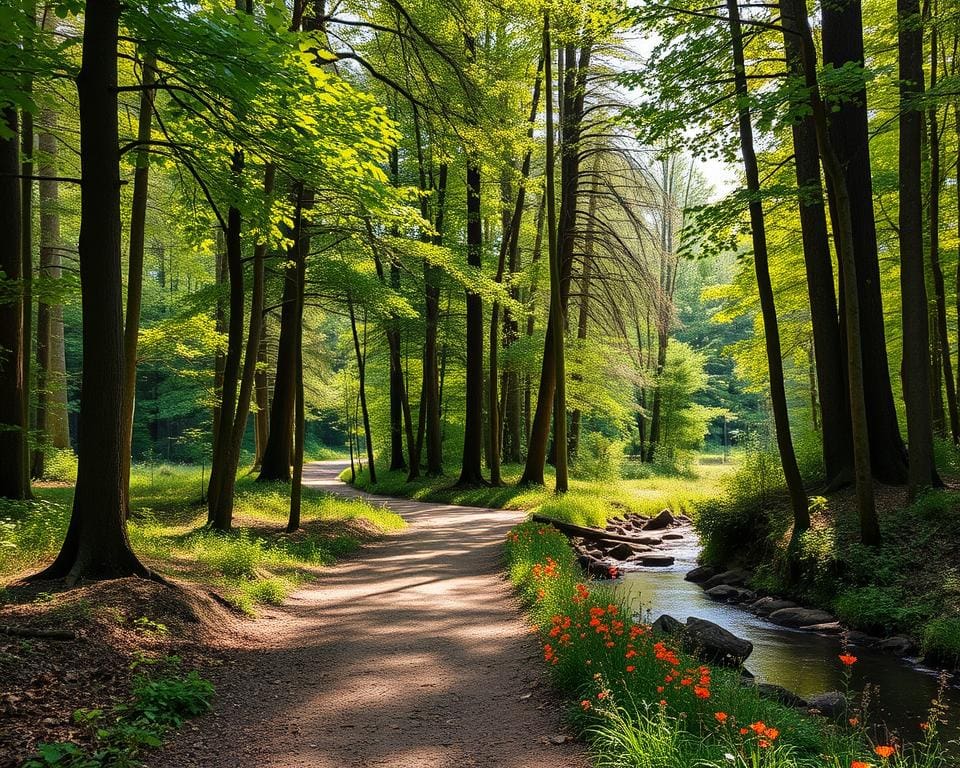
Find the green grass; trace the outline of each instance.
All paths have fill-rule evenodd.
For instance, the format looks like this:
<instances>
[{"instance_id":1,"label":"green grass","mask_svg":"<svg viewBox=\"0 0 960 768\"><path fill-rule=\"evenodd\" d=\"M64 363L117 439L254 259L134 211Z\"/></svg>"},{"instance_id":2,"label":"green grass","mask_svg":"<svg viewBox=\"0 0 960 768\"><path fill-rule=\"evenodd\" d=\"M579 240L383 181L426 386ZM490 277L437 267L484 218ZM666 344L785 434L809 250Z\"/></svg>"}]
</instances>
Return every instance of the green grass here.
<instances>
[{"instance_id":1,"label":"green grass","mask_svg":"<svg viewBox=\"0 0 960 768\"><path fill-rule=\"evenodd\" d=\"M288 485L259 485L250 474L238 479L234 514L234 531L225 535L205 528L206 508L201 502L201 468L186 466L135 466L131 479L132 516L129 525L130 542L140 557L161 574L211 586L240 610L252 613L258 604L278 604L299 584L313 576L316 570L357 549L367 539L405 525L398 515L359 500L348 500L304 488L301 531L288 535L283 532L288 512ZM35 502L0 502L0 584L39 568L56 554L68 524L73 488L67 485L39 485Z\"/></svg>"},{"instance_id":2,"label":"green grass","mask_svg":"<svg viewBox=\"0 0 960 768\"><path fill-rule=\"evenodd\" d=\"M721 481L731 470L731 465L698 465L690 476L654 475L641 479L602 481L571 478L569 492L560 496L554 494L554 478L548 466L547 486L516 486L524 468L519 465L505 465L502 469L504 485L499 487L458 488L453 485L455 477L423 478L408 484L405 472L379 472L377 485L371 485L366 469L357 475L355 486L380 494L463 505L528 510L580 525L601 526L610 518L629 512L652 516L667 507L675 512L695 513L700 505L718 493ZM349 482L351 472L348 468L340 477Z\"/></svg>"},{"instance_id":3,"label":"green grass","mask_svg":"<svg viewBox=\"0 0 960 768\"><path fill-rule=\"evenodd\" d=\"M647 625L636 623L612 587L587 583L564 536L551 527L528 522L516 527L508 536L505 549L508 574L526 606L553 681L567 699L567 717L588 743L597 765L609 768L680 768L726 766L737 768L849 768L854 760L891 768L948 768L934 725L923 743L901 748L888 762L877 760L863 726L832 723L760 697L755 687L742 685L738 671L707 667L672 646L670 640L654 636Z\"/></svg>"}]
</instances>

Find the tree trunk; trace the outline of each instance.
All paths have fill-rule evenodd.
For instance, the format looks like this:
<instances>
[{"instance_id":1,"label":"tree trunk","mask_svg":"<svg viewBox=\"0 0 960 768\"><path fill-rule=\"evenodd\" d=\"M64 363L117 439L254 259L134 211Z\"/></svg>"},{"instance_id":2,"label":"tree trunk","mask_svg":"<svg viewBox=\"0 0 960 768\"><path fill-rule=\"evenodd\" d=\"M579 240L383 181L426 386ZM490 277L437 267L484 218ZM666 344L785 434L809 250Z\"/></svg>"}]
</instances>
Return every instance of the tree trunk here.
<instances>
[{"instance_id":1,"label":"tree trunk","mask_svg":"<svg viewBox=\"0 0 960 768\"><path fill-rule=\"evenodd\" d=\"M366 321L364 325L364 343L362 348L358 333L353 301L348 296L348 307L355 352L358 369L358 377L359 399L362 412L365 440L368 459L370 482L373 486L377 483L371 428L365 388L366 342Z\"/></svg>"},{"instance_id":2,"label":"tree trunk","mask_svg":"<svg viewBox=\"0 0 960 768\"><path fill-rule=\"evenodd\" d=\"M39 444L34 451L31 471L33 478L43 477L45 450L48 446L60 449L70 448L67 409L62 305L49 303L42 299L38 302L37 334L36 421ZM56 132L57 112L46 107L41 110L39 144L39 191L40 241L40 271L44 278L52 280L61 278L59 206L59 186L55 179L58 173Z\"/></svg>"},{"instance_id":3,"label":"tree trunk","mask_svg":"<svg viewBox=\"0 0 960 768\"><path fill-rule=\"evenodd\" d=\"M738 118L741 148L747 185L751 201L749 207L754 256L754 262L763 322L770 383L770 390L777 442L790 499L794 522L793 534L794 538L809 527L810 522L806 496L797 463L790 431L789 415L784 384L782 355L773 290L769 271L765 225L758 166L754 146L738 4L738 0L727 0L734 61L734 76L738 105Z\"/></svg>"},{"instance_id":4,"label":"tree trunk","mask_svg":"<svg viewBox=\"0 0 960 768\"><path fill-rule=\"evenodd\" d=\"M294 454L289 516L286 531L291 533L299 529L301 525L302 487L302 477L304 458L305 432L305 404L303 352L304 281L300 281L296 310L295 359L295 394Z\"/></svg>"},{"instance_id":5,"label":"tree trunk","mask_svg":"<svg viewBox=\"0 0 960 768\"><path fill-rule=\"evenodd\" d=\"M79 441L79 465L71 519L64 544L54 563L38 576L42 578L64 577L71 583L83 578L113 578L134 575L149 576L149 571L139 562L129 546L125 524L122 462L123 440L121 429L123 334L122 312L121 233L117 83L117 55L120 3L115 0L88 0L85 7L81 67L77 79L80 125L82 187L79 256L83 320L83 359Z\"/></svg>"},{"instance_id":6,"label":"tree trunk","mask_svg":"<svg viewBox=\"0 0 960 768\"><path fill-rule=\"evenodd\" d=\"M866 91L860 91L830 114L829 125L831 143L843 168L852 211L854 254L859 281L856 285L859 305L861 350L873 475L880 481L900 485L907 481L907 460L891 389L881 292L871 175ZM838 3L827 3L822 9L822 43L824 63L839 68L851 61L863 65L864 57L861 0L843 0ZM831 204L835 237L840 230L838 205L834 199ZM844 338L845 354L854 355L852 339ZM831 182L827 190L835 197ZM840 301L845 301L846 291Z\"/></svg>"},{"instance_id":7,"label":"tree trunk","mask_svg":"<svg viewBox=\"0 0 960 768\"><path fill-rule=\"evenodd\" d=\"M566 315L574 251L580 164L580 136L582 125L586 82L591 54L590 43L584 43L578 63L575 46L567 45L565 53L565 71L559 79L561 86L560 102L561 148L561 199L557 237L558 245L560 317ZM556 327L555 313L551 312L547 324L536 407L528 441L528 452L521 484L544 484L544 474L557 386L557 350L563 346L564 326ZM562 413L563 418L555 421L564 421L563 432L566 433L566 414ZM560 335L559 344L554 338L555 333Z\"/></svg>"},{"instance_id":8,"label":"tree trunk","mask_svg":"<svg viewBox=\"0 0 960 768\"><path fill-rule=\"evenodd\" d=\"M825 474L829 484L834 487L853 479L853 452L847 388L845 380L841 327L839 322L832 261L830 251L816 134L813 117L807 116L794 122L792 128L801 230L815 355L816 381L819 397L822 448ZM783 3L784 46L791 75L803 79L802 55L792 12Z\"/></svg>"},{"instance_id":9,"label":"tree trunk","mask_svg":"<svg viewBox=\"0 0 960 768\"><path fill-rule=\"evenodd\" d=\"M483 355L484 341L482 299L478 293L467 289L466 300L466 368L465 423L461 473L457 484L467 486L485 483L482 472L483 434ZM482 265L481 172L479 164L470 157L467 167L467 242L468 264L479 269Z\"/></svg>"},{"instance_id":10,"label":"tree trunk","mask_svg":"<svg viewBox=\"0 0 960 768\"><path fill-rule=\"evenodd\" d=\"M221 448L212 466L208 507L211 525L218 530L227 531L231 528L236 477L244 434L248 420L264 314L264 263L267 245L262 241L254 247L253 262L253 276L249 327L243 358L242 371L238 371L239 359L233 360L228 350L227 376L224 391L225 406L222 412L224 416L230 413L230 418L221 420ZM231 258L231 303L230 344L232 352L235 332L237 352L243 341L243 321L234 324L233 312L243 312L244 298L243 266L241 258ZM230 208L228 220L228 243L231 241L231 232L236 230L232 247L228 244L228 255L232 251L242 257L239 213ZM273 191L275 168L268 162L264 172L264 197L269 201ZM240 280L235 281L233 272L235 266ZM226 405L228 396L234 399Z\"/></svg>"},{"instance_id":11,"label":"tree trunk","mask_svg":"<svg viewBox=\"0 0 960 768\"><path fill-rule=\"evenodd\" d=\"M928 108L930 167L929 209L930 259L936 303L937 352L940 357L945 385L951 438L955 444L960 443L960 413L958 406L956 383L954 379L946 307L945 281L939 254L940 201L943 182L941 172L939 123L937 107L934 101ZM934 24L931 28L930 83L931 91L938 85L938 29Z\"/></svg>"},{"instance_id":12,"label":"tree trunk","mask_svg":"<svg viewBox=\"0 0 960 768\"><path fill-rule=\"evenodd\" d=\"M33 112L26 109L21 111L21 152L22 158L21 171L21 226L22 328L22 376L24 397L22 401L23 413L22 422L27 431L24 436L23 481L30 495L30 441L31 407L30 398L33 329L33 218L34 128ZM29 32L23 41L23 50L28 57L32 54L36 29L36 4L34 0L28 0L24 7L30 22ZM33 95L33 77L28 68L23 80L23 89L26 94Z\"/></svg>"},{"instance_id":13,"label":"tree trunk","mask_svg":"<svg viewBox=\"0 0 960 768\"><path fill-rule=\"evenodd\" d=\"M428 476L439 476L443 474L441 414L439 371L437 347L440 307L440 274L438 268L424 264L425 290L425 317L426 321L423 370L424 384L424 397L421 406L425 413L425 425L427 472ZM433 240L436 245L442 245L448 168L444 162L439 168L437 192L436 213L434 220L434 228L437 234Z\"/></svg>"},{"instance_id":14,"label":"tree trunk","mask_svg":"<svg viewBox=\"0 0 960 768\"><path fill-rule=\"evenodd\" d=\"M861 323L858 284L858 265L855 257L856 241L854 225L854 207L848 192L847 176L839 155L834 148L828 126L827 112L820 95L816 67L816 50L809 24L805 0L785 0L789 5L789 14L800 33L805 85L808 89L822 166L833 198L836 224L835 234L842 273L843 313L847 345L847 371L854 456L854 473L862 542L868 545L878 545L881 539L874 498L868 411L864 381L864 359L867 355L861 342Z\"/></svg>"},{"instance_id":15,"label":"tree trunk","mask_svg":"<svg viewBox=\"0 0 960 768\"><path fill-rule=\"evenodd\" d=\"M25 379L25 359L27 342L24 333L24 311L22 272L22 237L20 163L17 111L13 108L4 108L3 121L12 133L10 138L0 139L0 233L0 270L4 279L14 281L15 297L11 300L0 304L0 347L5 354L0 372L0 496L15 499L27 499L31 497L28 460L28 426L26 421L27 383Z\"/></svg>"},{"instance_id":16,"label":"tree trunk","mask_svg":"<svg viewBox=\"0 0 960 768\"><path fill-rule=\"evenodd\" d=\"M267 331L268 327L265 316L262 321L260 345L257 360L257 367L255 375L255 401L257 409L255 417L255 469L260 468L269 432L269 386L267 370L268 357Z\"/></svg>"},{"instance_id":17,"label":"tree trunk","mask_svg":"<svg viewBox=\"0 0 960 768\"><path fill-rule=\"evenodd\" d=\"M129 487L132 452L132 438L136 395L137 353L142 297L146 218L149 189L149 148L147 144L151 138L155 72L153 57L148 55L143 58L141 69L141 86L137 140L142 146L137 150L130 219L128 272L124 338L123 395L121 406L121 427L124 438L122 462L126 508L129 515Z\"/></svg>"},{"instance_id":18,"label":"tree trunk","mask_svg":"<svg viewBox=\"0 0 960 768\"><path fill-rule=\"evenodd\" d=\"M580 292L577 334L578 342L584 346L587 339L594 249L594 238L589 230L584 233L585 241L583 255L583 266L580 281ZM571 414L568 444L569 455L575 459L579 449L582 414L578 407ZM592 227L596 214L598 193L599 155L596 155L593 171L594 179L593 186L588 205L588 220ZM575 375L573 380L581 380L581 376Z\"/></svg>"},{"instance_id":19,"label":"tree trunk","mask_svg":"<svg viewBox=\"0 0 960 768\"><path fill-rule=\"evenodd\" d=\"M899 221L903 338L910 342L903 345L902 373L909 448L908 494L913 499L921 489L930 485L934 470L930 385L928 308L923 253L922 149L923 115L919 101L923 94L923 37L919 0L897 0L900 95L899 134Z\"/></svg>"},{"instance_id":20,"label":"tree trunk","mask_svg":"<svg viewBox=\"0 0 960 768\"><path fill-rule=\"evenodd\" d=\"M554 436L556 493L565 493L568 489L567 461L566 386L565 357L564 343L565 311L561 297L562 289L555 200L554 165L553 99L548 98L546 112L546 190L548 249L550 268L550 321L554 327L553 346L555 390L554 395ZM546 83L552 83L552 59L549 11L544 10L543 41ZM572 241L573 232L564 229L563 234ZM567 222L572 231L574 222L572 218ZM572 242L569 255L572 262ZM575 216L575 209L569 216Z\"/></svg>"},{"instance_id":21,"label":"tree trunk","mask_svg":"<svg viewBox=\"0 0 960 768\"><path fill-rule=\"evenodd\" d=\"M309 248L309 237L306 233L302 213L305 202L301 191L297 196L294 219L295 223L291 236L292 244L288 250L288 265L285 270L276 371L269 420L269 433L262 459L258 481L291 481L290 468L295 410L295 394L296 322L297 300L305 274L305 255Z\"/></svg>"}]
</instances>

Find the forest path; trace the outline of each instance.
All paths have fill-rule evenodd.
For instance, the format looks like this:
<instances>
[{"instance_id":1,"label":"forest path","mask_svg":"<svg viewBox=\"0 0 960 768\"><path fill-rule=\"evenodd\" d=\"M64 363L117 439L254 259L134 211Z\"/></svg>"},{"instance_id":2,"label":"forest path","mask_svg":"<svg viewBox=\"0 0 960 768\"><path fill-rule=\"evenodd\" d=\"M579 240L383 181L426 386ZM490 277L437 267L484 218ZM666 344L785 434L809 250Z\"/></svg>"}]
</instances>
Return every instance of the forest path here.
<instances>
[{"instance_id":1,"label":"forest path","mask_svg":"<svg viewBox=\"0 0 960 768\"><path fill-rule=\"evenodd\" d=\"M509 528L522 519L523 513L379 497L360 492L337 480L345 462L318 462L304 467L304 485L351 497L362 497L400 513L409 523L406 529L365 547L357 556L325 571L318 581L294 593L283 606L266 611L232 643L217 679L215 712L189 723L149 763L157 768L263 768L385 766L392 768L451 768L463 766L498 768L585 768L589 763L580 744L553 745L548 739L561 733L559 705L543 675L538 644L522 623L518 602L500 572L501 544Z\"/></svg>"}]
</instances>

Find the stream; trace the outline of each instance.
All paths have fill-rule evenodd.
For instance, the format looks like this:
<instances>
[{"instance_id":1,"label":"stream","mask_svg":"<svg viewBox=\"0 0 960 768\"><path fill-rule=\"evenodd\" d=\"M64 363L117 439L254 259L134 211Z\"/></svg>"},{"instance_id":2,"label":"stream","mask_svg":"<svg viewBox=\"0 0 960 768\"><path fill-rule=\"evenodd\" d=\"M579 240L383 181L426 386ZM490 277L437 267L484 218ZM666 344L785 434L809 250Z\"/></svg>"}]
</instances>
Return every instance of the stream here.
<instances>
[{"instance_id":1,"label":"stream","mask_svg":"<svg viewBox=\"0 0 960 768\"><path fill-rule=\"evenodd\" d=\"M684 580L684 576L695 564L697 549L687 542L671 552L677 556L677 563L671 568L636 568L626 572L620 585L635 612L653 620L665 613L683 621L692 616L706 619L753 643L754 649L744 665L761 681L780 685L804 697L845 688L844 669L837 657L842 651L840 637L782 628L738 606L712 601L698 585ZM921 734L919 723L926 720L931 700L936 696L939 685L938 673L890 654L863 647L854 647L853 652L859 660L851 669L850 690L858 694L868 683L879 688L872 706L870 720L907 741L919 740ZM947 690L948 722L940 731L949 740L960 738L960 687L954 685Z\"/></svg>"}]
</instances>

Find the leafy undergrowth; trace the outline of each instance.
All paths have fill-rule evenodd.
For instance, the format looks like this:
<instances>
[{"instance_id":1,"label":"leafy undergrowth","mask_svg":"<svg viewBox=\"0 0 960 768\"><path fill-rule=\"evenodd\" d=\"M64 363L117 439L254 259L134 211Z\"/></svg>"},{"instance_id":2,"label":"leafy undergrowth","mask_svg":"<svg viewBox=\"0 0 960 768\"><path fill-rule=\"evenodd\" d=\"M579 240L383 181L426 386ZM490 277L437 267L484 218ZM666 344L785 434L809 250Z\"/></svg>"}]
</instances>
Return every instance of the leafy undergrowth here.
<instances>
[{"instance_id":1,"label":"leafy undergrowth","mask_svg":"<svg viewBox=\"0 0 960 768\"><path fill-rule=\"evenodd\" d=\"M528 510L579 525L602 526L611 518L630 512L652 516L667 507L675 512L695 513L699 505L712 498L718 492L719 480L730 471L729 465L699 465L691 475L654 475L641 479L590 480L571 478L569 492L560 496L555 495L552 471L548 466L545 486L517 486L523 470L522 465L503 465L502 472L504 486L460 488L451 484L456 478L446 477L421 478L409 483L405 472L377 472L377 484L371 485L367 469L357 473L353 483L359 488L379 494L461 505ZM351 481L351 471L348 467L341 475L341 480Z\"/></svg>"},{"instance_id":2,"label":"leafy undergrowth","mask_svg":"<svg viewBox=\"0 0 960 768\"><path fill-rule=\"evenodd\" d=\"M123 740L145 730L131 724L142 717L162 720L182 711L178 705L164 715L155 711L163 702L207 687L187 670L214 668L221 663L219 648L240 631L242 620L200 588L188 585L168 585L137 578L91 583L68 590L62 583L31 583L12 585L7 592L7 604L0 608L0 626L16 628L17 635L0 629L0 768L17 768L31 755L41 755L39 744L57 745L44 750L49 763L59 765L129 765L118 758L95 763L80 762L98 749L126 749ZM147 747L160 736L142 733ZM50 763L56 754L61 754L60 762ZM180 659L174 670L170 658Z\"/></svg>"},{"instance_id":3,"label":"leafy undergrowth","mask_svg":"<svg viewBox=\"0 0 960 768\"><path fill-rule=\"evenodd\" d=\"M745 488L738 493L735 484L719 503L703 505L697 523L705 547L704 560L720 564L742 563L755 568L754 587L760 591L789 598L834 612L848 627L879 635L904 634L915 637L929 663L946 666L960 666L960 491L930 491L910 504L905 489L876 485L876 498L884 543L875 549L860 544L855 495L851 488L810 500L812 527L799 538L797 579L788 567L787 547L792 529L792 516L784 496L771 491L762 503ZM745 549L744 542L754 545Z\"/></svg>"},{"instance_id":4,"label":"leafy undergrowth","mask_svg":"<svg viewBox=\"0 0 960 768\"><path fill-rule=\"evenodd\" d=\"M283 532L289 507L289 486L257 484L251 475L238 479L233 533L226 535L205 529L206 509L200 501L203 488L201 469L196 467L167 465L135 468L131 480L132 513L129 529L130 540L138 555L160 574L209 587L237 608L251 614L258 604L280 604L294 587L313 576L316 569L356 550L364 541L404 526L400 516L359 500L347 500L306 488L303 493L302 530L290 535ZM54 556L67 528L73 489L62 483L36 487L37 500L29 502L0 501L0 584L38 568Z\"/></svg>"},{"instance_id":5,"label":"leafy undergrowth","mask_svg":"<svg viewBox=\"0 0 960 768\"><path fill-rule=\"evenodd\" d=\"M36 746L36 755L24 763L23 768L45 768L50 765L62 768L123 768L142 765L140 758L146 751L160 747L169 732L180 727L186 719L198 716L210 710L214 687L194 670L185 674L179 670L180 660L176 657L167 657L145 667L133 677L130 699L106 709L77 709L71 718L88 736L86 745L74 741L42 742Z\"/></svg>"},{"instance_id":6,"label":"leafy undergrowth","mask_svg":"<svg viewBox=\"0 0 960 768\"><path fill-rule=\"evenodd\" d=\"M654 635L649 626L634 621L613 588L586 583L565 537L551 527L528 522L516 527L507 537L506 554L510 579L523 599L543 647L544 659L557 687L570 698L569 717L590 745L598 767L682 768L730 766L734 768L864 768L871 766L906 768L945 768L948 764L937 738L937 717L933 717L924 742L910 747L870 743L857 718L842 726L760 697L755 686L743 686L738 671L707 667Z\"/></svg>"}]
</instances>

